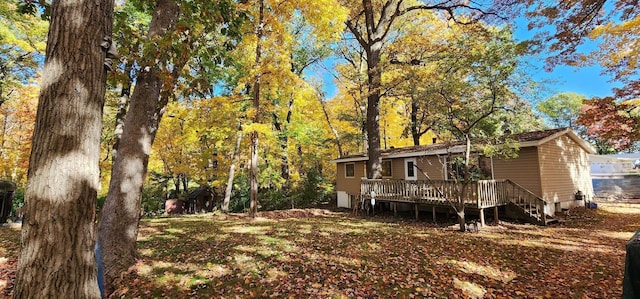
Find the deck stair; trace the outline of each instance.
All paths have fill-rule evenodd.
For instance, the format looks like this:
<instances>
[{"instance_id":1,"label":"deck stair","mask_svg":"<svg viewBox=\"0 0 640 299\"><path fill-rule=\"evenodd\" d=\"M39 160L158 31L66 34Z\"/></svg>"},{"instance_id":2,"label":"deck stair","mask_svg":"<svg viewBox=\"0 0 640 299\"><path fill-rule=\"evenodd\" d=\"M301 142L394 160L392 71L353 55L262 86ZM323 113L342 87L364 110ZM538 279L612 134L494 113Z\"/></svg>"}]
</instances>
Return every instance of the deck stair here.
<instances>
[{"instance_id":1,"label":"deck stair","mask_svg":"<svg viewBox=\"0 0 640 299\"><path fill-rule=\"evenodd\" d=\"M509 200L508 207L512 209L520 212L523 217L529 222L541 225L548 225L559 221L544 211L547 204L543 199L517 184L509 180L504 180L507 185L504 191L507 198Z\"/></svg>"}]
</instances>

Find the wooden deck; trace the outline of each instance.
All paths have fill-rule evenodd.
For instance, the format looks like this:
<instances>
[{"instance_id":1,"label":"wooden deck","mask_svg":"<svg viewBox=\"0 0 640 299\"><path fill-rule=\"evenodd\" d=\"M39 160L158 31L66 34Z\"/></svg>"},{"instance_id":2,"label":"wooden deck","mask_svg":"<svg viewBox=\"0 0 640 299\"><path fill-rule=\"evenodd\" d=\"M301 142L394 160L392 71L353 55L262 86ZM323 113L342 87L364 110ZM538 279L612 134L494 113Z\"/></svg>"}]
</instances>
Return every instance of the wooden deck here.
<instances>
[{"instance_id":1,"label":"wooden deck","mask_svg":"<svg viewBox=\"0 0 640 299\"><path fill-rule=\"evenodd\" d=\"M416 180L412 181L404 180L374 179L361 179L361 200L371 200L404 203L414 203L417 211L417 205L422 204L434 206L450 206L452 202L457 203L458 194L462 194L463 185L454 181L440 180ZM547 218L544 213L546 202L535 194L508 180L483 180L467 183L464 201L465 207L481 210L481 217L484 209L510 205L516 206L529 217L535 218L540 223L546 226Z\"/></svg>"}]
</instances>

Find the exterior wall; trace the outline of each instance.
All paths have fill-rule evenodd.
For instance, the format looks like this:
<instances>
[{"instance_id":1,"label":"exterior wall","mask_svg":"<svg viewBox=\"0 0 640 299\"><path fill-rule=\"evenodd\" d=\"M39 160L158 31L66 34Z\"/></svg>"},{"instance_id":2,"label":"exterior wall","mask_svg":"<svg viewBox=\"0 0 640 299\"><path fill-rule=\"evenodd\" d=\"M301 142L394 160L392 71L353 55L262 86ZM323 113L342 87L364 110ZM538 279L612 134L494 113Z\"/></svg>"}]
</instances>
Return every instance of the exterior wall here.
<instances>
[{"instance_id":1,"label":"exterior wall","mask_svg":"<svg viewBox=\"0 0 640 299\"><path fill-rule=\"evenodd\" d=\"M493 161L493 169L494 179L499 180L508 179L537 195L542 197L542 188L541 175L539 167L539 162L537 148L535 147L520 148L518 157L510 159L494 158Z\"/></svg>"},{"instance_id":2,"label":"exterior wall","mask_svg":"<svg viewBox=\"0 0 640 299\"><path fill-rule=\"evenodd\" d=\"M416 158L416 164L421 169L417 171L417 180L427 180L426 176L422 173L423 171L428 175L430 179L435 180L440 180L444 179L444 165L443 167L444 157L441 161L437 156L424 156Z\"/></svg>"},{"instance_id":3,"label":"exterior wall","mask_svg":"<svg viewBox=\"0 0 640 299\"><path fill-rule=\"evenodd\" d=\"M397 159L390 159L392 164L392 177L384 177L384 179L404 179L404 161L405 160L396 158ZM387 159L382 159L385 160L389 160Z\"/></svg>"},{"instance_id":4,"label":"exterior wall","mask_svg":"<svg viewBox=\"0 0 640 299\"><path fill-rule=\"evenodd\" d=\"M361 161L355 162L344 162L336 163L337 167L336 176L336 191L342 191L351 195L360 194L360 186L361 178L367 177L365 174L366 162ZM421 170L427 173L430 178L436 180L444 179L444 172L442 162L435 156L428 156L424 157L416 157L416 163ZM404 164L405 158L396 158L392 160L392 177L385 177L385 179L405 179L405 173ZM349 163L354 163L355 167L355 176L352 178L347 178L345 174L345 164ZM419 169L417 172L417 180L423 180L427 178Z\"/></svg>"},{"instance_id":5,"label":"exterior wall","mask_svg":"<svg viewBox=\"0 0 640 299\"><path fill-rule=\"evenodd\" d=\"M424 171L428 174L431 179L443 179L443 174L442 165L435 156L426 156L422 157L414 157L416 164L422 171L416 169L417 180L425 180L426 176L421 172ZM405 159L409 158L393 158L392 161L392 177L389 179L394 179L405 180Z\"/></svg>"},{"instance_id":6,"label":"exterior wall","mask_svg":"<svg viewBox=\"0 0 640 299\"><path fill-rule=\"evenodd\" d=\"M365 173L366 163L365 161L355 161L357 162L336 163L337 167L336 176L336 191L343 191L351 195L359 194L360 190L361 178L366 177ZM351 178L347 178L345 174L345 165L351 163L355 163L355 175Z\"/></svg>"},{"instance_id":7,"label":"exterior wall","mask_svg":"<svg viewBox=\"0 0 640 299\"><path fill-rule=\"evenodd\" d=\"M592 200L594 192L591 179L588 153L566 134L559 137L540 146L538 150L539 154L542 183L543 188L542 192L544 200L550 203L555 203L555 208L556 212L560 208L570 208L580 203L575 200L575 192L580 191L586 195L587 200Z\"/></svg>"},{"instance_id":8,"label":"exterior wall","mask_svg":"<svg viewBox=\"0 0 640 299\"><path fill-rule=\"evenodd\" d=\"M638 169L634 169L634 164L632 160L612 159L609 161L596 161L598 162L590 161L590 170L592 175L595 176L616 175L639 174L640 172Z\"/></svg>"}]
</instances>

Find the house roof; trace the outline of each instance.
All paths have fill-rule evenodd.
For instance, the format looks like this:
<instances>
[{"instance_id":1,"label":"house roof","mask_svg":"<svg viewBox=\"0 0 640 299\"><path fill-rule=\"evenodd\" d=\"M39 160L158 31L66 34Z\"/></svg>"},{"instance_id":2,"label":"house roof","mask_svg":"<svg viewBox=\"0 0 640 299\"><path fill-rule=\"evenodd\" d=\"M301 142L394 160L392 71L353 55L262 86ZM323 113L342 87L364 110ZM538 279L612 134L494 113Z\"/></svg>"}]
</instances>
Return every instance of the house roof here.
<instances>
[{"instance_id":1,"label":"house roof","mask_svg":"<svg viewBox=\"0 0 640 299\"><path fill-rule=\"evenodd\" d=\"M620 153L622 154L600 155L594 155L596 154L589 155L590 161L591 162L605 163L608 162L615 163L619 163L630 162L640 158L640 153Z\"/></svg>"},{"instance_id":2,"label":"house roof","mask_svg":"<svg viewBox=\"0 0 640 299\"><path fill-rule=\"evenodd\" d=\"M413 146L381 150L381 156L386 159L408 157L435 155L440 155L450 153L460 153L464 151L465 145L465 141L452 141L450 142L437 143L428 145ZM512 135L510 139L517 140L520 148L539 146L549 141L566 134L583 148L587 153L592 154L596 153L595 149L583 139L576 134L572 129L566 128L555 129L536 131ZM342 162L364 161L368 160L367 153L359 153L338 158L330 161L335 163Z\"/></svg>"}]
</instances>

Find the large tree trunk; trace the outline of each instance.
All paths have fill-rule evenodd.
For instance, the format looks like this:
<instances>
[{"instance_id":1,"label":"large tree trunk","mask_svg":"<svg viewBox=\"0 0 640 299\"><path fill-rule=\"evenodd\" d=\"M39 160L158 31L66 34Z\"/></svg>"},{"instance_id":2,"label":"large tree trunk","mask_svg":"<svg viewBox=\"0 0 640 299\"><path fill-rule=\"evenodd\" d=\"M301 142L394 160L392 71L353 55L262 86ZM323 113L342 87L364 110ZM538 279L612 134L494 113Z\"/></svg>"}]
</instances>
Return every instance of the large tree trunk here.
<instances>
[{"instance_id":1,"label":"large tree trunk","mask_svg":"<svg viewBox=\"0 0 640 299\"><path fill-rule=\"evenodd\" d=\"M99 185L99 162L101 127L106 84L105 59L110 43L104 38L111 36L114 1L72 1L58 0L53 3L42 85L33 137L25 201L22 235L22 242L14 298L100 298L94 252L94 227L97 192Z\"/></svg>"},{"instance_id":2,"label":"large tree trunk","mask_svg":"<svg viewBox=\"0 0 640 299\"><path fill-rule=\"evenodd\" d=\"M258 131L251 132L251 146L250 169L250 208L249 213L252 218L256 216L257 212L258 198L258 164Z\"/></svg>"},{"instance_id":3,"label":"large tree trunk","mask_svg":"<svg viewBox=\"0 0 640 299\"><path fill-rule=\"evenodd\" d=\"M257 213L258 199L258 132L254 130L251 134L251 148L250 171L250 216L255 217ZM264 0L259 0L259 12L258 21L256 25L256 34L257 38L255 55L255 67L260 68L262 49L262 38L264 34ZM253 120L256 124L260 122L260 99L261 75L260 73L256 76L253 88L253 106L255 115Z\"/></svg>"},{"instance_id":4,"label":"large tree trunk","mask_svg":"<svg viewBox=\"0 0 640 299\"><path fill-rule=\"evenodd\" d=\"M156 108L160 95L161 81L154 70L140 75L132 97L130 112L126 118L125 125L116 159L113 165L109 191L102 211L98 234L98 241L103 254L105 285L108 294L113 291L112 284L115 278L135 263L136 251L135 243L137 238L141 194L148 163L148 159L160 116Z\"/></svg>"},{"instance_id":5,"label":"large tree trunk","mask_svg":"<svg viewBox=\"0 0 640 299\"><path fill-rule=\"evenodd\" d=\"M348 20L346 24L349 30L355 35L356 39L366 52L368 93L367 100L366 130L368 159L367 162L367 178L382 178L382 168L380 146L380 128L379 119L382 78L382 72L380 64L383 44L385 38L393 21L399 11L401 1L395 0L389 0L382 5L381 11L376 12L374 8L374 3L370 0L362 0L362 14L365 19L364 25L367 29L362 31L353 20Z\"/></svg>"},{"instance_id":6,"label":"large tree trunk","mask_svg":"<svg viewBox=\"0 0 640 299\"><path fill-rule=\"evenodd\" d=\"M131 99L131 106L127 114L116 158L112 167L112 172L108 195L101 216L98 233L98 243L103 254L105 289L108 295L114 290L113 283L117 277L135 263L136 253L136 243L140 210L140 202L144 180L146 175L150 150L158 128L164 108L168 100L168 94L162 92L163 82L161 71L154 65L149 64L141 69ZM180 8L178 4L171 0L158 0L150 26L148 37L162 35L172 28L178 19ZM176 62L175 70L179 70L183 66Z\"/></svg>"},{"instance_id":7,"label":"large tree trunk","mask_svg":"<svg viewBox=\"0 0 640 299\"><path fill-rule=\"evenodd\" d=\"M418 100L416 99L412 96L411 103L410 120L411 124L410 125L411 133L414 145L416 146L420 145L420 139L422 135L420 132L420 125L418 122L418 117L417 117L419 109Z\"/></svg>"},{"instance_id":8,"label":"large tree trunk","mask_svg":"<svg viewBox=\"0 0 640 299\"><path fill-rule=\"evenodd\" d=\"M466 145L465 150L464 170L462 182L461 187L459 194L457 213L461 232L466 232L466 222L465 211L464 200L467 196L468 188L467 188L470 183L470 159L471 143L469 135L465 134Z\"/></svg>"},{"instance_id":9,"label":"large tree trunk","mask_svg":"<svg viewBox=\"0 0 640 299\"><path fill-rule=\"evenodd\" d=\"M366 123L368 147L367 177L371 179L377 179L382 178L382 164L380 146L380 126L379 122L380 108L381 71L379 67L382 43L380 42L374 44L371 49L367 51L367 57L368 79L369 87L367 99L367 118Z\"/></svg>"}]
</instances>

